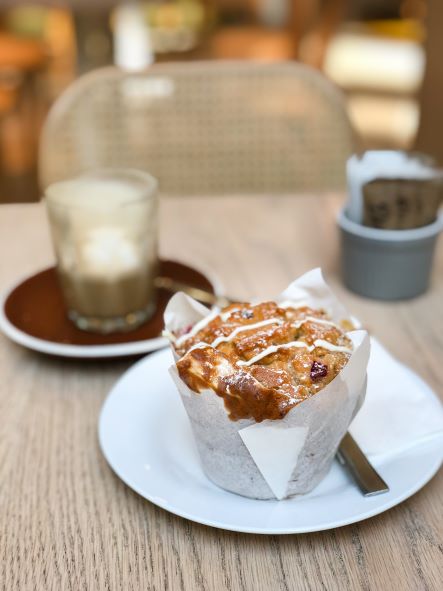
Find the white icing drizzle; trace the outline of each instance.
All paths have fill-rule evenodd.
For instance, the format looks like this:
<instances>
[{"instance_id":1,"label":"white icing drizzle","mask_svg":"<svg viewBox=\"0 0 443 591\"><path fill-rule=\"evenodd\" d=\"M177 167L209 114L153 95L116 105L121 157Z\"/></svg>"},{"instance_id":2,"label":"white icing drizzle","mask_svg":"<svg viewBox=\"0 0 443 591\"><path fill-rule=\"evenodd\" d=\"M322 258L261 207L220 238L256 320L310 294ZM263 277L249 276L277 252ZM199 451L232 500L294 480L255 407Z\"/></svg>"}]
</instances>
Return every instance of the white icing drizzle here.
<instances>
[{"instance_id":1,"label":"white icing drizzle","mask_svg":"<svg viewBox=\"0 0 443 591\"><path fill-rule=\"evenodd\" d=\"M282 302L277 302L278 307L283 308L291 308L295 309L304 307L308 307L308 305L306 301L295 302L291 302L291 301L286 300Z\"/></svg>"},{"instance_id":2,"label":"white icing drizzle","mask_svg":"<svg viewBox=\"0 0 443 591\"><path fill-rule=\"evenodd\" d=\"M253 324L245 325L240 326L236 328L227 336L220 336L215 339L210 345L215 348L220 344L224 342L230 342L236 336L240 333L258 328L272 324L277 324L281 325L283 323L277 319L268 319Z\"/></svg>"},{"instance_id":3,"label":"white icing drizzle","mask_svg":"<svg viewBox=\"0 0 443 591\"><path fill-rule=\"evenodd\" d=\"M283 324L283 321L276 319L269 319L253 324L240 326L235 329L226 337L222 336L216 338L210 345L214 348L224 342L229 342L241 332L250 330L273 324ZM219 314L213 313L204 318L198 323L193 328L190 332L182 336L177 339L171 331L167 330L163 330L162 335L179 346L189 338L193 336ZM340 328L337 324L331 321L311 316L307 316L304 318L291 324L291 327L298 328L308 321ZM224 322L232 315L230 314L240 309L237 308L227 313L220 314L220 318ZM283 302L289 306L290 302ZM304 304L298 307L304 306Z\"/></svg>"},{"instance_id":4,"label":"white icing drizzle","mask_svg":"<svg viewBox=\"0 0 443 591\"><path fill-rule=\"evenodd\" d=\"M223 322L225 322L229 319L232 314L240 310L242 308L235 308L227 312L225 312L220 314L220 317Z\"/></svg>"},{"instance_id":5,"label":"white icing drizzle","mask_svg":"<svg viewBox=\"0 0 443 591\"><path fill-rule=\"evenodd\" d=\"M348 353L352 353L352 349L347 348L347 347L335 345L325 340L321 339L317 339L314 343L315 348L316 347L320 347L331 351L343 352Z\"/></svg>"},{"instance_id":6,"label":"white icing drizzle","mask_svg":"<svg viewBox=\"0 0 443 591\"><path fill-rule=\"evenodd\" d=\"M337 328L341 330L339 326L335 323L331 321L311 316L306 316L305 318L291 324L292 327L297 328L298 328L308 321L320 324L322 324L330 326Z\"/></svg>"},{"instance_id":7,"label":"white icing drizzle","mask_svg":"<svg viewBox=\"0 0 443 591\"><path fill-rule=\"evenodd\" d=\"M209 314L196 323L189 332L181 336L176 340L175 345L179 346L187 340L192 337L196 334L220 314L218 311L214 311Z\"/></svg>"},{"instance_id":8,"label":"white icing drizzle","mask_svg":"<svg viewBox=\"0 0 443 591\"><path fill-rule=\"evenodd\" d=\"M305 348L311 351L316 347L311 347L305 343L301 341L293 341L288 343L277 345L272 345L267 348L247 361L238 361L236 365L244 366L248 366L253 364L267 356L278 351L278 350L288 348Z\"/></svg>"},{"instance_id":9,"label":"white icing drizzle","mask_svg":"<svg viewBox=\"0 0 443 591\"><path fill-rule=\"evenodd\" d=\"M317 347L321 347L328 350L341 352L352 353L351 349L333 344L321 339L317 339L312 347L301 341L294 341L284 344L270 346L258 354L247 361L238 361L236 365L244 366L248 366L253 364L271 354L276 352L281 349L296 347L299 348L306 348L310 353Z\"/></svg>"},{"instance_id":10,"label":"white icing drizzle","mask_svg":"<svg viewBox=\"0 0 443 591\"><path fill-rule=\"evenodd\" d=\"M336 352L352 353L352 349L343 346L335 345L323 339L316 339L313 346L308 345L302 341L293 341L278 345L271 345L247 361L237 361L237 366L249 366L273 353L281 349L292 348L304 348L311 352L317 347ZM186 352L189 353L193 350L208 347L215 348L220 344L224 342L229 342L240 333L273 324L277 324L281 325L284 321L272 318L252 324L240 326L236 328L227 336L222 336L218 337L211 343L207 343L202 341L195 344ZM219 315L219 312L213 311L194 325L190 331L186 334L177 339L169 330L163 330L163 336L175 341L175 345L179 346L187 340L195 335L208 324ZM320 318L308 316L290 325L296 329L308 321L314 322L339 328L334 322ZM295 303L286 301L279 304L280 308L299 308L304 307L308 304L304 302ZM221 319L225 322L233 312L240 308L236 308L228 313L220 314Z\"/></svg>"},{"instance_id":11,"label":"white icing drizzle","mask_svg":"<svg viewBox=\"0 0 443 591\"><path fill-rule=\"evenodd\" d=\"M202 349L207 347L211 347L212 349L212 345L202 341L199 342L195 344L187 350L186 354L187 354L196 349Z\"/></svg>"}]
</instances>

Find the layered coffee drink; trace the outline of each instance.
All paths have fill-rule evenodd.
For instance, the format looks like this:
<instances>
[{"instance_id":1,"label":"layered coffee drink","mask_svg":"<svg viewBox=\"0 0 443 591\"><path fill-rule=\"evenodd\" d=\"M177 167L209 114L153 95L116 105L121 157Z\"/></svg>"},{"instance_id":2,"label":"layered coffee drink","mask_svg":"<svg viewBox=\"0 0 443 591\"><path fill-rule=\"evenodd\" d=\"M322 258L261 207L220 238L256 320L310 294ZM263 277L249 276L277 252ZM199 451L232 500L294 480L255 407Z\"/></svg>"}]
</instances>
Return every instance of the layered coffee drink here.
<instances>
[{"instance_id":1,"label":"layered coffee drink","mask_svg":"<svg viewBox=\"0 0 443 591\"><path fill-rule=\"evenodd\" d=\"M104 171L53 184L46 190L46 200L58 266L58 272L69 315L79 328L106 333L134 328L146 320L155 310L155 298L154 281L157 270L157 204L156 181L150 175L137 171Z\"/></svg>"}]
</instances>

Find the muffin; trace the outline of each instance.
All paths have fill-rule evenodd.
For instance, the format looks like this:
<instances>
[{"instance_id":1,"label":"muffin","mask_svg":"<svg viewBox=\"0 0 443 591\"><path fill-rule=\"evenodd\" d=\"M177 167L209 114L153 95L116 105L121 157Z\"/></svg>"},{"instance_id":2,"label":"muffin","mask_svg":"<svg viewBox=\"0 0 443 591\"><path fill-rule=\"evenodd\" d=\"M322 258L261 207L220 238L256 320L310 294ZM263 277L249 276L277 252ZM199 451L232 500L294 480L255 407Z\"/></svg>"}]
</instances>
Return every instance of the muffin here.
<instances>
[{"instance_id":1,"label":"muffin","mask_svg":"<svg viewBox=\"0 0 443 591\"><path fill-rule=\"evenodd\" d=\"M297 298L257 303L235 303L220 311L202 309L183 294L177 294L170 302L166 315L167 335L171 342L176 362L171 372L191 422L205 472L214 483L226 489L252 498L265 499L280 498L309 492L327 472L340 441L364 398L368 343L365 331L349 332L350 322L344 318L333 318L331 312L340 308L332 302L329 308L316 306L320 287L330 301L332 296L317 271L313 273L318 284L311 302ZM291 287L295 295L301 290L296 281ZM173 309L181 312L174 316Z\"/></svg>"}]
</instances>

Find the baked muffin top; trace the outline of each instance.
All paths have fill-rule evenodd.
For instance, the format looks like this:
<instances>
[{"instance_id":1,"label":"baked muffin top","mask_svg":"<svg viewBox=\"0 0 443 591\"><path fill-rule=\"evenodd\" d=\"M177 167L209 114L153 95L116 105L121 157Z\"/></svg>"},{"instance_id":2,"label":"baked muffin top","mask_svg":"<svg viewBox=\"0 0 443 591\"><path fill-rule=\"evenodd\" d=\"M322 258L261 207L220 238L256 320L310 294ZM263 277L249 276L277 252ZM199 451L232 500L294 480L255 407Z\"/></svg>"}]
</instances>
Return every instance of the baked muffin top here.
<instances>
[{"instance_id":1,"label":"baked muffin top","mask_svg":"<svg viewBox=\"0 0 443 591\"><path fill-rule=\"evenodd\" d=\"M351 329L353 325L340 326L331 321L324 310L311 308L302 304L266 302L255 305L244 303L230 305L218 313L214 312L193 326L187 327L179 333L168 334L179 357L176 365L181 379L196 393L206 389L211 389L224 400L225 407L231 420L250 419L260 422L266 419L276 420L284 417L290 409L315 394L333 380L346 364L353 350L352 342L346 335L346 329Z\"/></svg>"}]
</instances>

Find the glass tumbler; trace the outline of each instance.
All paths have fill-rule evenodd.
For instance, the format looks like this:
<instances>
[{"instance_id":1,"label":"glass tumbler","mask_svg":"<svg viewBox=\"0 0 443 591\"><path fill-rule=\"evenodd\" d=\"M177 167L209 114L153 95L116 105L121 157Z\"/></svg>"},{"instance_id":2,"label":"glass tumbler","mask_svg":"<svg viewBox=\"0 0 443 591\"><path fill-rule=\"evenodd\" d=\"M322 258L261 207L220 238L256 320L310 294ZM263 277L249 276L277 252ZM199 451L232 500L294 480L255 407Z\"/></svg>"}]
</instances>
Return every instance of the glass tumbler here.
<instances>
[{"instance_id":1,"label":"glass tumbler","mask_svg":"<svg viewBox=\"0 0 443 591\"><path fill-rule=\"evenodd\" d=\"M45 192L45 199L57 263L58 276L70 319L81 329L94 332L107 333L134 329L148 319L156 309L154 280L157 273L158 193L158 182L148 173L130 169L103 169L50 185Z\"/></svg>"}]
</instances>

